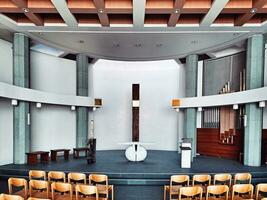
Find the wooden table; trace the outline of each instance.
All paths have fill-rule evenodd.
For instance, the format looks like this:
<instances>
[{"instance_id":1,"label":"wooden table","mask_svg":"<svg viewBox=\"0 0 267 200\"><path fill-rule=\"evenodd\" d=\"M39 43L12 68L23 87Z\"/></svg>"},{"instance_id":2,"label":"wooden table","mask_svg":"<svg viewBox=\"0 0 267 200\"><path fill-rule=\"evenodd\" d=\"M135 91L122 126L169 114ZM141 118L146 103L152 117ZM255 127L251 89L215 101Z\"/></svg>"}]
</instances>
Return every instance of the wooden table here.
<instances>
[{"instance_id":1,"label":"wooden table","mask_svg":"<svg viewBox=\"0 0 267 200\"><path fill-rule=\"evenodd\" d=\"M51 150L51 159L52 161L56 161L57 159L57 153L60 152L64 152L64 159L67 160L69 159L69 155L70 149L55 149Z\"/></svg>"},{"instance_id":2,"label":"wooden table","mask_svg":"<svg viewBox=\"0 0 267 200\"><path fill-rule=\"evenodd\" d=\"M90 150L90 148L85 147L82 147L78 148L73 148L73 158L77 159L78 158L80 157L80 152L85 152L85 156L86 158L89 154Z\"/></svg>"},{"instance_id":3,"label":"wooden table","mask_svg":"<svg viewBox=\"0 0 267 200\"><path fill-rule=\"evenodd\" d=\"M37 164L38 162L38 155L40 155L40 160L41 162L45 162L48 163L49 159L49 152L47 151L35 151L37 152L32 152L26 153L27 157L27 164L31 165L33 164Z\"/></svg>"}]
</instances>

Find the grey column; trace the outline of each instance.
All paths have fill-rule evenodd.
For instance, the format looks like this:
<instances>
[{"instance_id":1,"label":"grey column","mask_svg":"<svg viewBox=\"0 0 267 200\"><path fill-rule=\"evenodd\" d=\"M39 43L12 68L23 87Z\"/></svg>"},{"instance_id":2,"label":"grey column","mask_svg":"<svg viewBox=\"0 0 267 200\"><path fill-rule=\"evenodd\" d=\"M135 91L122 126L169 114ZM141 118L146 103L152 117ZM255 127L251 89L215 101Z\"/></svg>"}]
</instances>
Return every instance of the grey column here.
<instances>
[{"instance_id":1,"label":"grey column","mask_svg":"<svg viewBox=\"0 0 267 200\"><path fill-rule=\"evenodd\" d=\"M198 56L196 55L190 55L186 57L185 80L186 86L185 84L186 89L185 93L186 97L196 97L197 95L197 78L198 60ZM184 130L185 134L184 135L188 138L192 138L192 156L195 157L196 155L196 143L197 145L196 138L197 140L196 133L196 117L197 113L195 108L188 108L186 109L185 110L185 115Z\"/></svg>"},{"instance_id":2,"label":"grey column","mask_svg":"<svg viewBox=\"0 0 267 200\"><path fill-rule=\"evenodd\" d=\"M245 128L244 147L244 164L250 166L261 166L261 153L262 131L262 108L259 108L258 103L249 103L251 104L246 104L245 109L246 114L247 118L247 124ZM246 86L247 90L252 89L258 88L263 86L264 76L264 40L263 35L257 34L249 38L247 42L247 51L246 74Z\"/></svg>"},{"instance_id":3,"label":"grey column","mask_svg":"<svg viewBox=\"0 0 267 200\"><path fill-rule=\"evenodd\" d=\"M26 157L25 153L30 152L30 128L28 124L28 115L30 112L29 102L20 101L18 106L14 106L13 111L13 151L14 149L13 156L13 162L16 164L24 164L26 161ZM30 87L30 65L29 38L23 34L19 33L14 33L13 50L13 84L17 86L28 88Z\"/></svg>"},{"instance_id":4,"label":"grey column","mask_svg":"<svg viewBox=\"0 0 267 200\"><path fill-rule=\"evenodd\" d=\"M82 54L78 54L76 58L76 66L77 70L76 74L77 88L77 95L80 96L88 96L88 58L86 55ZM88 108L84 107L78 107L76 113L76 147L83 147L87 146L88 132Z\"/></svg>"}]
</instances>

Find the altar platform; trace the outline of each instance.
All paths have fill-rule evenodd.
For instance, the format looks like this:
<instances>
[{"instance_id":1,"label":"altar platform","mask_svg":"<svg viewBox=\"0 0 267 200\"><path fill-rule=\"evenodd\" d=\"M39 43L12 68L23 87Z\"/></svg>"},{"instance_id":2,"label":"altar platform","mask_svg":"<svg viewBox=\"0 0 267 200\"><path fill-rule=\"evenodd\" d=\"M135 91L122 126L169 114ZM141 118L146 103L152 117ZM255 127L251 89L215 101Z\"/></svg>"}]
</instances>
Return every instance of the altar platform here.
<instances>
[{"instance_id":1,"label":"altar platform","mask_svg":"<svg viewBox=\"0 0 267 200\"><path fill-rule=\"evenodd\" d=\"M97 151L95 164L88 165L85 158L75 159L71 158L66 162L63 157L59 157L58 161L47 164L27 165L18 165L12 164L0 166L0 179L3 184L10 176L27 178L29 169L36 169L40 170L51 171L78 172L89 174L94 172L107 174L109 177L110 183L115 185L115 199L123 199L125 193L131 196L125 199L138 199L135 192L142 196L140 199L147 195L153 199L162 199L163 195L163 185L169 183L169 177L174 174L187 174L191 176L200 173L207 173L212 175L218 173L229 173L234 174L240 172L250 172L253 178L252 183L267 182L267 167L266 165L259 167L248 167L236 161L227 159L204 156L198 156L195 158L191 169L184 169L180 168L180 156L177 152L171 151L161 151L149 150L147 158L144 162L130 162L125 158L123 150L112 150L108 151ZM1 186L1 193L4 189ZM147 197L143 199L151 199ZM133 192L136 195L131 195Z\"/></svg>"}]
</instances>

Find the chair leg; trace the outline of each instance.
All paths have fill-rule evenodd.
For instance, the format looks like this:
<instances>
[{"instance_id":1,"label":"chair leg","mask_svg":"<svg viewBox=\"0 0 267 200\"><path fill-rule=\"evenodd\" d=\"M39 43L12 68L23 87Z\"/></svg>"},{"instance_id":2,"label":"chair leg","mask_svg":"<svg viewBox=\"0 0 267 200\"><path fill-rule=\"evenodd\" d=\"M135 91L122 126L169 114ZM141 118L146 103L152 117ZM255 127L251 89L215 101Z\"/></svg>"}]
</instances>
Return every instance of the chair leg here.
<instances>
[{"instance_id":1,"label":"chair leg","mask_svg":"<svg viewBox=\"0 0 267 200\"><path fill-rule=\"evenodd\" d=\"M164 186L164 200L166 200L166 186Z\"/></svg>"}]
</instances>

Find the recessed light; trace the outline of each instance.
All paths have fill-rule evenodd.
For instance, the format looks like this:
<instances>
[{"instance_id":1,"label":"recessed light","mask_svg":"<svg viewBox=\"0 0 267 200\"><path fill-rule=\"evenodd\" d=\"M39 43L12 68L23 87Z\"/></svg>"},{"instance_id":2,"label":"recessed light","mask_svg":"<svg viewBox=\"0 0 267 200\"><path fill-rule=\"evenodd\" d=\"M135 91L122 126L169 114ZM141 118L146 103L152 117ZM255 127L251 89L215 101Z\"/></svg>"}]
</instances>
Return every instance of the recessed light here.
<instances>
[{"instance_id":1,"label":"recessed light","mask_svg":"<svg viewBox=\"0 0 267 200\"><path fill-rule=\"evenodd\" d=\"M117 48L121 46L120 45L119 43L115 43L114 42L113 47Z\"/></svg>"},{"instance_id":2,"label":"recessed light","mask_svg":"<svg viewBox=\"0 0 267 200\"><path fill-rule=\"evenodd\" d=\"M100 13L104 13L104 9L99 9L98 12Z\"/></svg>"},{"instance_id":3,"label":"recessed light","mask_svg":"<svg viewBox=\"0 0 267 200\"><path fill-rule=\"evenodd\" d=\"M164 45L162 44L156 44L156 47L162 47Z\"/></svg>"},{"instance_id":4,"label":"recessed light","mask_svg":"<svg viewBox=\"0 0 267 200\"><path fill-rule=\"evenodd\" d=\"M176 13L180 13L180 9L176 9L175 8L174 13L178 14Z\"/></svg>"},{"instance_id":5,"label":"recessed light","mask_svg":"<svg viewBox=\"0 0 267 200\"><path fill-rule=\"evenodd\" d=\"M80 40L77 42L83 44L84 42L84 40Z\"/></svg>"},{"instance_id":6,"label":"recessed light","mask_svg":"<svg viewBox=\"0 0 267 200\"><path fill-rule=\"evenodd\" d=\"M193 40L192 39L191 44L197 44L199 42L197 40Z\"/></svg>"},{"instance_id":7,"label":"recessed light","mask_svg":"<svg viewBox=\"0 0 267 200\"><path fill-rule=\"evenodd\" d=\"M259 10L256 8L252 8L250 11L250 13L254 14Z\"/></svg>"},{"instance_id":8,"label":"recessed light","mask_svg":"<svg viewBox=\"0 0 267 200\"><path fill-rule=\"evenodd\" d=\"M23 8L23 11L26 13L30 12L29 11L29 9L27 8Z\"/></svg>"},{"instance_id":9,"label":"recessed light","mask_svg":"<svg viewBox=\"0 0 267 200\"><path fill-rule=\"evenodd\" d=\"M134 45L135 47L140 48L142 47L142 44L140 43L138 43Z\"/></svg>"}]
</instances>

